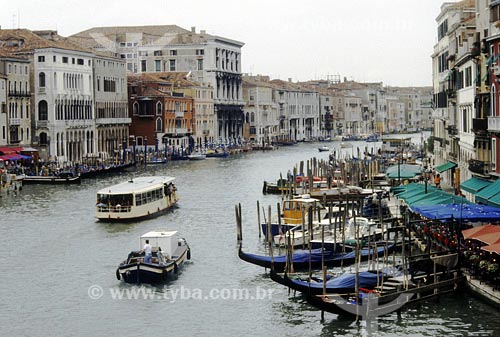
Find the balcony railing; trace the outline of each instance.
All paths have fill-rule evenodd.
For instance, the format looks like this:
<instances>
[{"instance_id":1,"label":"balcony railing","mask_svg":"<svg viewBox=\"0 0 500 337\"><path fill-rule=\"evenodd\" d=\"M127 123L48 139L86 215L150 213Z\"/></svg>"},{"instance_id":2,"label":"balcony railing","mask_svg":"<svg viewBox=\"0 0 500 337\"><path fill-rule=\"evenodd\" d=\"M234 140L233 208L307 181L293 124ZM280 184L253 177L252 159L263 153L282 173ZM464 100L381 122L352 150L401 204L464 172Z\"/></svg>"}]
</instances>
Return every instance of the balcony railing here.
<instances>
[{"instance_id":1,"label":"balcony railing","mask_svg":"<svg viewBox=\"0 0 500 337\"><path fill-rule=\"evenodd\" d=\"M18 118L9 118L9 125L14 126L18 126L22 123L20 123L20 119Z\"/></svg>"},{"instance_id":2,"label":"balcony railing","mask_svg":"<svg viewBox=\"0 0 500 337\"><path fill-rule=\"evenodd\" d=\"M46 120L38 120L40 121L36 121L36 127L39 128L47 128L48 126L48 121Z\"/></svg>"},{"instance_id":3,"label":"balcony railing","mask_svg":"<svg viewBox=\"0 0 500 337\"><path fill-rule=\"evenodd\" d=\"M184 118L184 112L182 111L175 111L175 118Z\"/></svg>"},{"instance_id":4,"label":"balcony railing","mask_svg":"<svg viewBox=\"0 0 500 337\"><path fill-rule=\"evenodd\" d=\"M31 95L31 93L30 92L14 90L10 90L8 93L8 96L11 97L30 97Z\"/></svg>"},{"instance_id":5,"label":"balcony railing","mask_svg":"<svg viewBox=\"0 0 500 337\"><path fill-rule=\"evenodd\" d=\"M168 128L170 129L166 129L165 132L166 135L180 135L182 136L187 134L188 133L188 129L186 128Z\"/></svg>"},{"instance_id":6,"label":"balcony railing","mask_svg":"<svg viewBox=\"0 0 500 337\"><path fill-rule=\"evenodd\" d=\"M491 116L487 118L488 122L488 131L493 132L500 132L500 116Z\"/></svg>"},{"instance_id":7,"label":"balcony railing","mask_svg":"<svg viewBox=\"0 0 500 337\"><path fill-rule=\"evenodd\" d=\"M469 160L469 170L472 172L479 174L485 175L489 173L490 169L490 164L491 163L477 160L471 160L473 159Z\"/></svg>"}]
</instances>

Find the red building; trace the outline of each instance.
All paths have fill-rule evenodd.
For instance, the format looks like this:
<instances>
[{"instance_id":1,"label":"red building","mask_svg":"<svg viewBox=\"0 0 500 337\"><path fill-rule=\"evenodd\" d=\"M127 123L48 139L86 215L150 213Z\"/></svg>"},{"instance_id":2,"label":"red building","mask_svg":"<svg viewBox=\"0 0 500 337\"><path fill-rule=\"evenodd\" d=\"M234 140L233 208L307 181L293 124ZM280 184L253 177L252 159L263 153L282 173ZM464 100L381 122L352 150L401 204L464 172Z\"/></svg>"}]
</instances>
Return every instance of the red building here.
<instances>
[{"instance_id":1,"label":"red building","mask_svg":"<svg viewBox=\"0 0 500 337\"><path fill-rule=\"evenodd\" d=\"M195 132L195 120L194 101L193 97L186 94L186 87L189 83L172 82L167 75L163 76L162 73L146 73L148 74L130 75L128 78L129 108L131 120L130 132L131 138L135 138L136 146L146 146L150 148L157 147L161 151L167 146L173 148L188 148L191 137Z\"/></svg>"}]
</instances>

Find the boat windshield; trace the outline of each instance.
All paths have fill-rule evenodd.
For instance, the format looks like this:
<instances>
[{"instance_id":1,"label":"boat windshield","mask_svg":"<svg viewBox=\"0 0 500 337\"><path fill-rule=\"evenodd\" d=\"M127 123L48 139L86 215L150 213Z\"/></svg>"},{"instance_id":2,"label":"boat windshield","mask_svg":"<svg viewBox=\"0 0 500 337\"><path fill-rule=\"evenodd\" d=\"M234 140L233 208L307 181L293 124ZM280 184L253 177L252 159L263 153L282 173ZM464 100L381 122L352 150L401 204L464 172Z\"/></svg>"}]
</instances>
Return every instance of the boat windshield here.
<instances>
[{"instance_id":1,"label":"boat windshield","mask_svg":"<svg viewBox=\"0 0 500 337\"><path fill-rule=\"evenodd\" d=\"M117 195L111 194L98 194L97 197L97 205L118 206L118 205L123 206L132 206L133 204L133 194L129 193L131 194L121 194Z\"/></svg>"}]
</instances>

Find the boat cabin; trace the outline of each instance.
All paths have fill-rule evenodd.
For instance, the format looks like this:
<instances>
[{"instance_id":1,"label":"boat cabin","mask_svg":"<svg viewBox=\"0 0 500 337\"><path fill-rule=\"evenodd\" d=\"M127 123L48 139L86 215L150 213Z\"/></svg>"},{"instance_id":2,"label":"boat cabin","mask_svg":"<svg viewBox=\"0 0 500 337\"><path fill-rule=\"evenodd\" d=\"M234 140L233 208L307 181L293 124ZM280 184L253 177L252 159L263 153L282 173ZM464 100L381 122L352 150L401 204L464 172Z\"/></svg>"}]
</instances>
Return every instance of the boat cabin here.
<instances>
[{"instance_id":1,"label":"boat cabin","mask_svg":"<svg viewBox=\"0 0 500 337\"><path fill-rule=\"evenodd\" d=\"M303 196L292 199L283 201L283 216L285 224L302 224L304 218L307 222L307 215L309 211L314 212L315 207L319 206L319 200L312 198L308 195L301 195Z\"/></svg>"},{"instance_id":2,"label":"boat cabin","mask_svg":"<svg viewBox=\"0 0 500 337\"><path fill-rule=\"evenodd\" d=\"M161 253L165 256L171 257L175 255L175 252L179 244L178 236L177 235L178 231L157 230L159 231L151 231L145 234L140 237L140 250L144 247L146 239L148 240L154 251L158 251L159 248L161 248Z\"/></svg>"}]
</instances>

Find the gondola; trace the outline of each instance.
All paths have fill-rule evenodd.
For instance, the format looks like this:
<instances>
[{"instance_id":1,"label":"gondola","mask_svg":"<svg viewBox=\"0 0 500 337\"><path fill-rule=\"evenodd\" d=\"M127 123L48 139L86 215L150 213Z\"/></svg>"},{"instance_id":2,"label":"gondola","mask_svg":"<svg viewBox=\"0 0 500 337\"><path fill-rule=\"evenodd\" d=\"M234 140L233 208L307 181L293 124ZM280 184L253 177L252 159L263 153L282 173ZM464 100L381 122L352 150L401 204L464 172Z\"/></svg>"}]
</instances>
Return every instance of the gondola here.
<instances>
[{"instance_id":1,"label":"gondola","mask_svg":"<svg viewBox=\"0 0 500 337\"><path fill-rule=\"evenodd\" d=\"M324 265L328 267L336 267L342 265L348 265L356 263L356 252L353 251L348 253L336 253L330 250L326 250L322 254L322 248L311 250L311 255L308 250L296 250L292 255L293 268L295 271L304 270L308 270L310 266L313 269L319 269L322 265L322 259L324 256ZM273 257L247 253L243 252L241 245L240 245L238 254L241 260L267 268L273 269L277 272L283 272L287 264L287 255L278 255ZM375 255L380 256L384 254L386 247L378 247L375 252L373 248L369 249L367 248L360 250L360 255L359 259L364 262ZM394 244L390 244L387 248L388 254L392 252L394 248Z\"/></svg>"},{"instance_id":2,"label":"gondola","mask_svg":"<svg viewBox=\"0 0 500 337\"><path fill-rule=\"evenodd\" d=\"M271 270L270 275L271 279L276 282L286 286L292 289L306 294L317 295L322 294L324 289L328 293L346 293L355 291L356 279L356 273L346 273L335 277L329 276L324 283L322 279L314 278L310 280L298 278L291 278L286 274L281 275L272 270ZM358 273L358 287L365 289L372 290L378 285L382 283L388 277L387 274L381 271L364 271Z\"/></svg>"},{"instance_id":3,"label":"gondola","mask_svg":"<svg viewBox=\"0 0 500 337\"><path fill-rule=\"evenodd\" d=\"M52 185L73 184L81 184L81 177L79 176L73 177L75 176L26 176L23 180L23 184L43 184Z\"/></svg>"},{"instance_id":4,"label":"gondola","mask_svg":"<svg viewBox=\"0 0 500 337\"><path fill-rule=\"evenodd\" d=\"M362 289L357 294L353 292L342 292L318 295L311 293L307 295L307 301L318 309L346 317L360 317L364 319L371 319L400 310L411 304L445 295L461 288L465 282L465 276L456 268L457 254L450 254L445 256L433 257L427 260L438 264L447 265L446 269L433 267L433 272L420 272L412 271L417 275L400 276L386 279L383 286L376 287L375 291Z\"/></svg>"},{"instance_id":5,"label":"gondola","mask_svg":"<svg viewBox=\"0 0 500 337\"><path fill-rule=\"evenodd\" d=\"M108 174L122 172L126 170L135 166L137 162L131 162L127 163L121 164L116 164L105 166L92 167L89 169L84 170L80 169L79 175L82 179L93 178Z\"/></svg>"}]
</instances>

